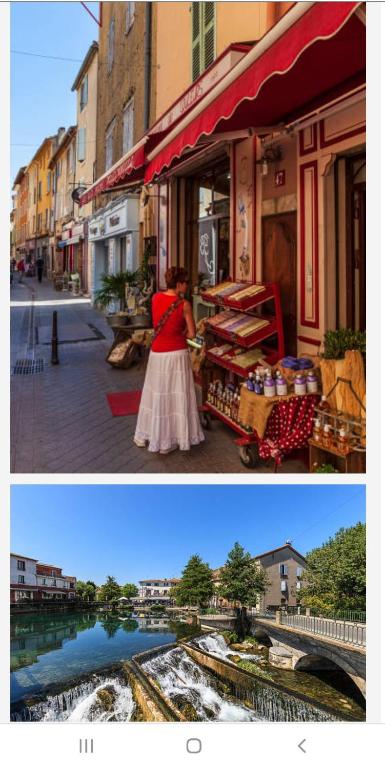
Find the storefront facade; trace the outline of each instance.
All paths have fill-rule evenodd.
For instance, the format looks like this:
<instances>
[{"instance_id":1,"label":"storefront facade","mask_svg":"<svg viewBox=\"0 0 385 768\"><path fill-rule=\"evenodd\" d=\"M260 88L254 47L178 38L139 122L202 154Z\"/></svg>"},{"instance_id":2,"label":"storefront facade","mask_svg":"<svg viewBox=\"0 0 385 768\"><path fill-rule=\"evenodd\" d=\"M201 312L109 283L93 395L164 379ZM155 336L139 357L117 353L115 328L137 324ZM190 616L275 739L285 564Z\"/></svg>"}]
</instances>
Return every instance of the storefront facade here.
<instances>
[{"instance_id":1,"label":"storefront facade","mask_svg":"<svg viewBox=\"0 0 385 768\"><path fill-rule=\"evenodd\" d=\"M129 194L111 203L88 220L89 266L89 291L93 302L97 290L101 287L101 278L103 274L113 274L124 271L134 272L139 267L138 246L139 208L139 195Z\"/></svg>"},{"instance_id":2,"label":"storefront facade","mask_svg":"<svg viewBox=\"0 0 385 768\"><path fill-rule=\"evenodd\" d=\"M260 90L251 101L252 85L247 92L249 72L246 68L238 81L248 102L237 101L236 90L224 89L216 99L215 88L205 96L206 108L195 108L183 121L170 126L169 135L149 154L146 181L155 185L158 201L158 284L162 289L164 269L171 264L180 264L188 269L192 285L217 283L229 276L236 281L278 283L280 290L284 323L285 353L318 353L326 330L344 327L363 330L365 326L365 148L364 18L358 4L337 4L341 18L332 20L327 8L321 9L331 42L330 54L344 44L348 55L352 45L359 46L340 78L330 75L327 42L321 60L328 72L325 78L334 86L326 92L321 72L319 89L312 84L302 106L295 90L291 104L290 91L297 66L304 68L309 55L304 38L302 58L293 62L288 82L270 74L267 82L271 91ZM253 77L265 82L260 74L266 52L262 51L260 61L255 61ZM233 113L240 115L239 119L227 117L224 111L227 99L234 99ZM293 34L290 27L278 42L284 52L286 36ZM261 125L258 113L275 116ZM184 102L193 101L193 95L183 94ZM304 24L304 19L298 16L297 25ZM286 104L279 113L279 100ZM306 31L310 40L308 16Z\"/></svg>"}]
</instances>

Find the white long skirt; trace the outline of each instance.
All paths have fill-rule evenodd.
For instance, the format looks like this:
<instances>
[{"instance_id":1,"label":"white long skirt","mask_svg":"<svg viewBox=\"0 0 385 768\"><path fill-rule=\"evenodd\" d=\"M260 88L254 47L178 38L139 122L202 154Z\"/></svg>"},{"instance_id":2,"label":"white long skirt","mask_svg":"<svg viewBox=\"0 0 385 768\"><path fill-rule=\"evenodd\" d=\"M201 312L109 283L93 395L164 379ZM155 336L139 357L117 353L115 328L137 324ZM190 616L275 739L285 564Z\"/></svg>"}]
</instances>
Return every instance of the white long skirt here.
<instances>
[{"instance_id":1,"label":"white long skirt","mask_svg":"<svg viewBox=\"0 0 385 768\"><path fill-rule=\"evenodd\" d=\"M188 349L170 352L158 353L150 352L134 438L134 442L139 446L143 447L148 441L148 450L152 452L167 452L178 448L184 451L189 450L191 446L199 444L205 439L199 417L192 371Z\"/></svg>"}]
</instances>

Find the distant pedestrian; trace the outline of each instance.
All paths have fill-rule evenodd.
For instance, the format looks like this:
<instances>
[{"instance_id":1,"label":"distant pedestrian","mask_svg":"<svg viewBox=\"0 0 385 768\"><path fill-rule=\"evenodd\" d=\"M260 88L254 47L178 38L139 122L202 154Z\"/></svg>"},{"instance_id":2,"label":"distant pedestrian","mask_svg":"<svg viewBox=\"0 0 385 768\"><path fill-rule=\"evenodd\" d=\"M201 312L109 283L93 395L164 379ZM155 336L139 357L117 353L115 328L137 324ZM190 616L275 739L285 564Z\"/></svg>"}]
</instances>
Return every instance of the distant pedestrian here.
<instances>
[{"instance_id":1,"label":"distant pedestrian","mask_svg":"<svg viewBox=\"0 0 385 768\"><path fill-rule=\"evenodd\" d=\"M42 281L43 272L44 266L44 260L41 256L37 258L36 262L38 281L40 284Z\"/></svg>"},{"instance_id":2,"label":"distant pedestrian","mask_svg":"<svg viewBox=\"0 0 385 768\"><path fill-rule=\"evenodd\" d=\"M152 299L152 311L154 327L154 333L140 405L134 440L139 447L148 446L150 452L168 453L178 448L184 451L189 450L191 446L197 445L205 439L200 423L187 339L195 336L196 330L190 303L184 299L188 282L187 273L183 268L171 267L166 271L165 278L167 291L155 293Z\"/></svg>"},{"instance_id":3,"label":"distant pedestrian","mask_svg":"<svg viewBox=\"0 0 385 768\"><path fill-rule=\"evenodd\" d=\"M13 273L16 269L17 262L15 258L12 258L11 261L11 270Z\"/></svg>"},{"instance_id":4,"label":"distant pedestrian","mask_svg":"<svg viewBox=\"0 0 385 768\"><path fill-rule=\"evenodd\" d=\"M19 277L18 282L21 283L25 272L25 263L23 258L21 258L17 264L17 270L19 274Z\"/></svg>"}]
</instances>

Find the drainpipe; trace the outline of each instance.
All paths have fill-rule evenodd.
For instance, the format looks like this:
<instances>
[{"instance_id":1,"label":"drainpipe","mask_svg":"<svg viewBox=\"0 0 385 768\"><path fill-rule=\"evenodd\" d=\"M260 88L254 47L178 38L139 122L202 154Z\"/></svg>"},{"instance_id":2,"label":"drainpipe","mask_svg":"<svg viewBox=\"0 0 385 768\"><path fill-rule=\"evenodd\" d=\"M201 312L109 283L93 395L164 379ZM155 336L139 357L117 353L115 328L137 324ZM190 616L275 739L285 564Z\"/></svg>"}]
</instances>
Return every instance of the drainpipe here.
<instances>
[{"instance_id":1,"label":"drainpipe","mask_svg":"<svg viewBox=\"0 0 385 768\"><path fill-rule=\"evenodd\" d=\"M148 1L145 5L145 21L144 44L144 132L148 131L150 120L150 106L151 84L151 43L152 21L152 3Z\"/></svg>"}]
</instances>

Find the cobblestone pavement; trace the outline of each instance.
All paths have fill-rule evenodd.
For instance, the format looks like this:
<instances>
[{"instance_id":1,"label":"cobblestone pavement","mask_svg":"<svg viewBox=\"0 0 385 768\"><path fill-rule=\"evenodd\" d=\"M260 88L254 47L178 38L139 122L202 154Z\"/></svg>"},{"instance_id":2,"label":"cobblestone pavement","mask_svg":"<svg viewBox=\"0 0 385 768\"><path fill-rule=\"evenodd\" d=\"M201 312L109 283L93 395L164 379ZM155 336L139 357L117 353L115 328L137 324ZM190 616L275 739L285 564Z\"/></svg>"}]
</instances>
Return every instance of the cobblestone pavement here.
<instances>
[{"instance_id":1,"label":"cobblestone pavement","mask_svg":"<svg viewBox=\"0 0 385 768\"><path fill-rule=\"evenodd\" d=\"M37 280L24 278L22 285L16 282L11 289L11 371L18 360L26 359L43 362L43 372L26 375L11 374L11 473L248 473L273 472L273 467L264 465L252 470L246 469L240 462L233 432L217 421L206 434L205 443L186 452L177 452L164 456L150 453L133 445L136 416L112 417L106 398L106 393L141 389L145 370L142 362L127 371L114 369L104 361L112 339L112 333L101 313L91 307L88 300L74 297L71 293L56 293L48 282L38 285ZM53 309L58 311L60 365L52 366L50 362L50 342ZM299 459L285 460L280 472L302 472L307 470Z\"/></svg>"}]
</instances>

